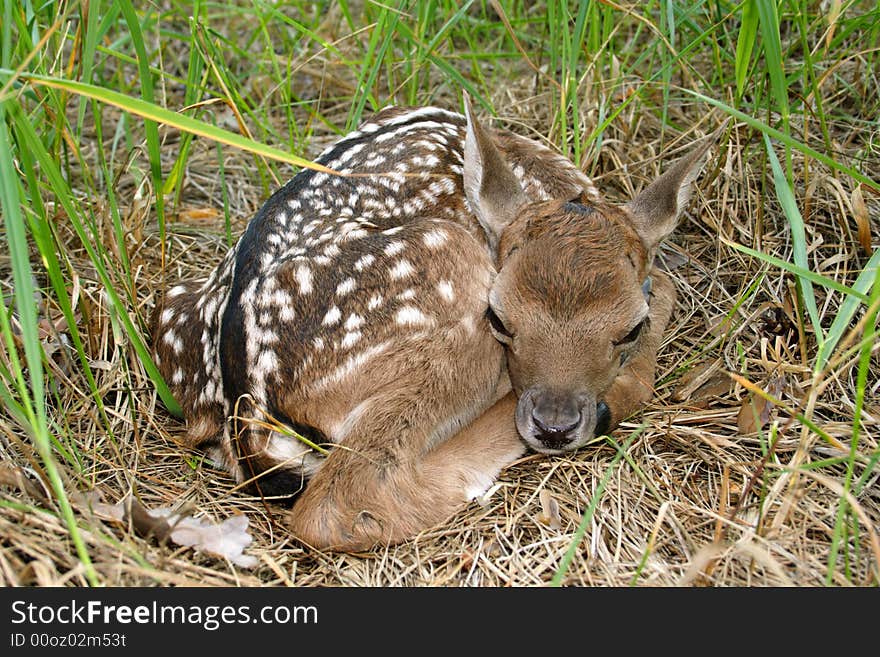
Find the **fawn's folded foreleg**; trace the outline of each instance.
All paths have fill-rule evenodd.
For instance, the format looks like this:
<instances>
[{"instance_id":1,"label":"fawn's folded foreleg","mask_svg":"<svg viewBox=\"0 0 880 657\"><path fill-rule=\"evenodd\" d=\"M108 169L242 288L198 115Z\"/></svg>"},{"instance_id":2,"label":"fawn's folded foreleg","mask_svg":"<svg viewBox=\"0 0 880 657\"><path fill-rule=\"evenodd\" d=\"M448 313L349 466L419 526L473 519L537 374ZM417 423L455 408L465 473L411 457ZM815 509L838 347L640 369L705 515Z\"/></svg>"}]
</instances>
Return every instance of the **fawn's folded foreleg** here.
<instances>
[{"instance_id":1,"label":"fawn's folded foreleg","mask_svg":"<svg viewBox=\"0 0 880 657\"><path fill-rule=\"evenodd\" d=\"M376 435L384 435L388 444L378 449L368 448L369 454L336 448L291 510L290 524L293 532L301 540L315 547L350 551L368 548L379 543L393 543L408 539L446 519L469 500L485 492L502 468L526 451L514 425L515 396L510 392L469 425L447 440L421 454L412 454L410 450L395 450L394 443L401 440L411 442L426 441L429 437L413 435L418 431L410 414L405 413L393 418L372 417L360 428L367 430L367 425L375 422ZM399 454L411 454L399 459Z\"/></svg>"}]
</instances>

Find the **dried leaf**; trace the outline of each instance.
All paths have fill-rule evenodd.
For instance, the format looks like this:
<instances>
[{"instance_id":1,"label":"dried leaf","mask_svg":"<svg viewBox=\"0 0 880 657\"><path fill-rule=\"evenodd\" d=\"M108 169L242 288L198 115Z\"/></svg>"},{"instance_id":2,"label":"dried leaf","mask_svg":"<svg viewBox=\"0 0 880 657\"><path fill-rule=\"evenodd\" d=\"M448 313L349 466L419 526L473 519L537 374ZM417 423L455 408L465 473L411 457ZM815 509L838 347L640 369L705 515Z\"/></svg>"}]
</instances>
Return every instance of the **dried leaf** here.
<instances>
[{"instance_id":1,"label":"dried leaf","mask_svg":"<svg viewBox=\"0 0 880 657\"><path fill-rule=\"evenodd\" d=\"M192 208L181 210L178 214L178 220L182 222L199 221L212 220L217 218L221 215L216 208L207 207L205 208Z\"/></svg>"},{"instance_id":2,"label":"dried leaf","mask_svg":"<svg viewBox=\"0 0 880 657\"><path fill-rule=\"evenodd\" d=\"M733 328L734 320L733 316L730 316L726 315L720 315L710 319L707 322L707 328L710 334L716 337L720 337L728 333Z\"/></svg>"},{"instance_id":3,"label":"dried leaf","mask_svg":"<svg viewBox=\"0 0 880 657\"><path fill-rule=\"evenodd\" d=\"M248 532L248 518L243 515L235 515L217 524L205 518L193 518L185 512L175 511L168 507L149 510L133 498L117 504L104 504L93 494L88 496L93 512L100 517L121 522L130 521L136 533L144 538L154 538L160 543L168 541L227 559L240 567L251 568L258 564L257 557L243 554L243 550L250 545L253 539Z\"/></svg>"},{"instance_id":4,"label":"dried leaf","mask_svg":"<svg viewBox=\"0 0 880 657\"><path fill-rule=\"evenodd\" d=\"M741 434L750 434L765 426L769 420L773 405L770 401L759 395L749 394L743 400L737 419L738 428ZM783 381L782 376L776 375L771 378L763 389L770 396L778 399L782 391Z\"/></svg>"},{"instance_id":5,"label":"dried leaf","mask_svg":"<svg viewBox=\"0 0 880 657\"><path fill-rule=\"evenodd\" d=\"M732 379L728 376L726 372L720 371L713 374L694 394L692 399L702 402L703 401L727 395L731 392L734 386Z\"/></svg>"},{"instance_id":6,"label":"dried leaf","mask_svg":"<svg viewBox=\"0 0 880 657\"><path fill-rule=\"evenodd\" d=\"M665 271L670 272L686 264L689 260L687 255L664 243L655 256L654 265Z\"/></svg>"},{"instance_id":7,"label":"dried leaf","mask_svg":"<svg viewBox=\"0 0 880 657\"><path fill-rule=\"evenodd\" d=\"M784 306L771 302L767 302L760 307L757 316L760 323L760 328L763 333L775 336L783 336L796 331L796 326L791 316L786 310Z\"/></svg>"},{"instance_id":8,"label":"dried leaf","mask_svg":"<svg viewBox=\"0 0 880 657\"><path fill-rule=\"evenodd\" d=\"M720 365L718 361L714 361L696 366L681 377L675 391L672 396L672 400L680 402L687 401L694 401L698 391L714 382L717 383L716 379L720 376L726 383L728 390L731 384L728 376L723 372L719 371Z\"/></svg>"},{"instance_id":9,"label":"dried leaf","mask_svg":"<svg viewBox=\"0 0 880 657\"><path fill-rule=\"evenodd\" d=\"M562 526L558 504L547 489L542 489L539 494L539 499L541 504L542 510L536 517L537 521L554 530L559 530Z\"/></svg>"},{"instance_id":10,"label":"dried leaf","mask_svg":"<svg viewBox=\"0 0 880 657\"><path fill-rule=\"evenodd\" d=\"M857 225L858 237L859 242L866 255L870 256L873 252L869 215L867 205L864 200L860 186L856 186L852 191L851 200L853 215Z\"/></svg>"},{"instance_id":11,"label":"dried leaf","mask_svg":"<svg viewBox=\"0 0 880 657\"><path fill-rule=\"evenodd\" d=\"M6 463L0 465L0 485L3 485L15 488L44 504L49 504L49 499L40 487L30 479L22 468Z\"/></svg>"},{"instance_id":12,"label":"dried leaf","mask_svg":"<svg viewBox=\"0 0 880 657\"><path fill-rule=\"evenodd\" d=\"M176 543L226 558L240 567L252 568L258 564L258 558L243 554L243 550L250 545L253 539L247 531L248 525L248 517L242 514L230 517L217 524L203 518L181 517L172 512L170 508L161 508L149 512L152 517L166 517L171 526L170 539Z\"/></svg>"},{"instance_id":13,"label":"dried leaf","mask_svg":"<svg viewBox=\"0 0 880 657\"><path fill-rule=\"evenodd\" d=\"M826 49L831 48L836 29L838 18L840 17L842 0L831 0L828 4L826 17L828 21L828 27L825 36L825 45Z\"/></svg>"}]
</instances>

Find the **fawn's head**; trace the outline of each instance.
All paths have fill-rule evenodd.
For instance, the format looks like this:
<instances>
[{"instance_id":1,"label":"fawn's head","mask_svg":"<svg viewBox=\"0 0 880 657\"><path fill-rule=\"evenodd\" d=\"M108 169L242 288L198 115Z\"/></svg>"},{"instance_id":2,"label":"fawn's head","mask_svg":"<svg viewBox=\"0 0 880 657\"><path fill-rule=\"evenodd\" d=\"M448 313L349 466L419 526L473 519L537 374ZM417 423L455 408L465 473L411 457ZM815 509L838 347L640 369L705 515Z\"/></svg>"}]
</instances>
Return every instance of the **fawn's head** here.
<instances>
[{"instance_id":1,"label":"fawn's head","mask_svg":"<svg viewBox=\"0 0 880 657\"><path fill-rule=\"evenodd\" d=\"M600 413L602 398L638 344L647 323L651 298L650 267L660 242L672 232L689 195L709 144L703 145L675 163L628 204L617 206L599 200L587 190L574 190L570 198L537 201L528 197L489 133L479 125L466 98L467 128L464 162L464 184L468 201L486 232L496 258L498 273L490 293L488 316L495 337L505 345L511 383L518 397L516 425L523 439L536 451L553 454L580 448L602 429Z\"/></svg>"}]
</instances>

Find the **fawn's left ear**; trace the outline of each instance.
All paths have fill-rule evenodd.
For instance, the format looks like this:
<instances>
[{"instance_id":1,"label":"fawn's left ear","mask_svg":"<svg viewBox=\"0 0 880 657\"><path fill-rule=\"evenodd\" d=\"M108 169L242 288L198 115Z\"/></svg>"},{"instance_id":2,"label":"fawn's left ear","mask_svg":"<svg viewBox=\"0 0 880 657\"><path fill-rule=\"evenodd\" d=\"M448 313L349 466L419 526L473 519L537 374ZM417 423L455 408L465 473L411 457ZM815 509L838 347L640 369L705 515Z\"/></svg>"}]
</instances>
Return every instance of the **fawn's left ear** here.
<instances>
[{"instance_id":1,"label":"fawn's left ear","mask_svg":"<svg viewBox=\"0 0 880 657\"><path fill-rule=\"evenodd\" d=\"M469 97L465 92L464 99L467 122L467 130L464 149L463 178L465 193L469 203L486 233L492 253L496 253L500 236L506 226L515 218L517 209L525 202L525 195L518 180L496 146L490 135L484 130L474 115Z\"/></svg>"},{"instance_id":2,"label":"fawn's left ear","mask_svg":"<svg viewBox=\"0 0 880 657\"><path fill-rule=\"evenodd\" d=\"M675 162L661 175L626 205L632 215L638 232L649 253L653 253L659 244L674 230L680 215L690 198L693 184L700 172L705 161L707 153L715 139L707 138L705 142Z\"/></svg>"}]
</instances>

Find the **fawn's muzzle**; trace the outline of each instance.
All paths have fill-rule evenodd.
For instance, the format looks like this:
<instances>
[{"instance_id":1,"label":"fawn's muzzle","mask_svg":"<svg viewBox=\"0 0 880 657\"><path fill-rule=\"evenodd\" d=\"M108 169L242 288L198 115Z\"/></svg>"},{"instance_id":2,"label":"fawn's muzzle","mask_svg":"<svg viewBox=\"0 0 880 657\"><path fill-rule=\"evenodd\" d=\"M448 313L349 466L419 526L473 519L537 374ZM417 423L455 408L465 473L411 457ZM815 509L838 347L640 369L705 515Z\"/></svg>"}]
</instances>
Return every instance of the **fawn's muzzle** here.
<instances>
[{"instance_id":1,"label":"fawn's muzzle","mask_svg":"<svg viewBox=\"0 0 880 657\"><path fill-rule=\"evenodd\" d=\"M594 435L597 417L597 409L595 397L591 395L532 388L525 391L520 397L517 407L516 420L517 429L527 444L536 451L549 454L557 454L574 450L582 446Z\"/></svg>"}]
</instances>

